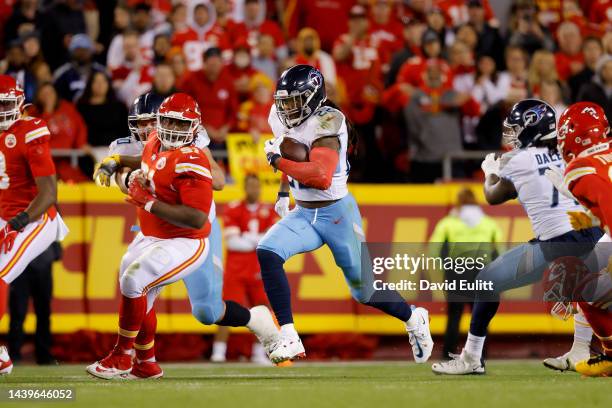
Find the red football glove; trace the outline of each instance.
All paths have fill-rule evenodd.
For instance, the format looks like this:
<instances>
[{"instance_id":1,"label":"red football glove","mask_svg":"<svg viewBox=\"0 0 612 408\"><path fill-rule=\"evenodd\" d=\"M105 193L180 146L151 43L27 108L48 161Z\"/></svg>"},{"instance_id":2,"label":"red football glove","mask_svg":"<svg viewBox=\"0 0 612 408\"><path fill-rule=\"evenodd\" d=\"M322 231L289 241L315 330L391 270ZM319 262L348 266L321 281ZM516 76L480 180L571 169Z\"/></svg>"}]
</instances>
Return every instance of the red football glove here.
<instances>
[{"instance_id":1,"label":"red football glove","mask_svg":"<svg viewBox=\"0 0 612 408\"><path fill-rule=\"evenodd\" d=\"M15 230L8 224L0 230L0 252L6 254L13 248L14 242L19 232Z\"/></svg>"},{"instance_id":2,"label":"red football glove","mask_svg":"<svg viewBox=\"0 0 612 408\"><path fill-rule=\"evenodd\" d=\"M128 196L125 201L139 207L144 208L149 211L152 204L147 206L147 203L151 203L155 201L154 197L148 189L144 186L141 183L137 178L129 185Z\"/></svg>"}]
</instances>

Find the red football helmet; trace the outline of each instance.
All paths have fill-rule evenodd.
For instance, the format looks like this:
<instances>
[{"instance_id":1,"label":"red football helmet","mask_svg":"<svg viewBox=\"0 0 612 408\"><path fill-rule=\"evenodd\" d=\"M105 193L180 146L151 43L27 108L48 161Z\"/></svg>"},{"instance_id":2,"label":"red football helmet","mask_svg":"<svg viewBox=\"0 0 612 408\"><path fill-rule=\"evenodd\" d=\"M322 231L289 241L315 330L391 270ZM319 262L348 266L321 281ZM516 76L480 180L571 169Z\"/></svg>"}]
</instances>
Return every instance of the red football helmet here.
<instances>
[{"instance_id":1,"label":"red football helmet","mask_svg":"<svg viewBox=\"0 0 612 408\"><path fill-rule=\"evenodd\" d=\"M183 93L175 93L165 99L160 106L157 115L157 136L164 147L168 149L175 149L190 144L193 140L200 125L201 117L200 109L196 101L190 95Z\"/></svg>"},{"instance_id":2,"label":"red football helmet","mask_svg":"<svg viewBox=\"0 0 612 408\"><path fill-rule=\"evenodd\" d=\"M555 302L551 309L551 314L556 317L566 320L576 311L571 302L577 301L577 290L580 286L580 284L589 272L589 270L582 260L573 256L564 256L556 259L552 262L544 273L543 280L543 300L547 302Z\"/></svg>"},{"instance_id":3,"label":"red football helmet","mask_svg":"<svg viewBox=\"0 0 612 408\"><path fill-rule=\"evenodd\" d=\"M0 75L0 130L6 130L18 119L22 112L25 100L24 91L13 77L6 75Z\"/></svg>"},{"instance_id":4,"label":"red football helmet","mask_svg":"<svg viewBox=\"0 0 612 408\"><path fill-rule=\"evenodd\" d=\"M604 111L599 105L589 102L581 102L571 105L560 115L557 131L558 149L567 163L579 155L585 156L599 152L608 148L605 140L609 132L609 125Z\"/></svg>"}]
</instances>

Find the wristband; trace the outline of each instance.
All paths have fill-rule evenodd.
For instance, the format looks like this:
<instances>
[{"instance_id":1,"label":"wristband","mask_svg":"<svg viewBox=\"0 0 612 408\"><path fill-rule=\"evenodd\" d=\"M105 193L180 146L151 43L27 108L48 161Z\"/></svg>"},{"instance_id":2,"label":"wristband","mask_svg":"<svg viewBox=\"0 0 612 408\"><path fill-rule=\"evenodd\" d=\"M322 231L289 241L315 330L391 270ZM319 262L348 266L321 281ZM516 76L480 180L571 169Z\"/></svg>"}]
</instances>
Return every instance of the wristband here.
<instances>
[{"instance_id":1,"label":"wristband","mask_svg":"<svg viewBox=\"0 0 612 408\"><path fill-rule=\"evenodd\" d=\"M279 198L289 197L289 192L283 192L279 191L277 195L278 199Z\"/></svg>"},{"instance_id":2,"label":"wristband","mask_svg":"<svg viewBox=\"0 0 612 408\"><path fill-rule=\"evenodd\" d=\"M151 213L152 206L154 205L155 201L156 200L153 200L149 201L143 206L144 210L150 213Z\"/></svg>"},{"instance_id":3,"label":"wristband","mask_svg":"<svg viewBox=\"0 0 612 408\"><path fill-rule=\"evenodd\" d=\"M10 220L9 219L8 224L14 229L12 230L21 231L30 223L30 217L25 211L20 213Z\"/></svg>"},{"instance_id":4,"label":"wristband","mask_svg":"<svg viewBox=\"0 0 612 408\"><path fill-rule=\"evenodd\" d=\"M275 166L274 164L277 159L282 158L281 154L275 153L271 155L270 155L268 159L269 163L274 167Z\"/></svg>"}]
</instances>

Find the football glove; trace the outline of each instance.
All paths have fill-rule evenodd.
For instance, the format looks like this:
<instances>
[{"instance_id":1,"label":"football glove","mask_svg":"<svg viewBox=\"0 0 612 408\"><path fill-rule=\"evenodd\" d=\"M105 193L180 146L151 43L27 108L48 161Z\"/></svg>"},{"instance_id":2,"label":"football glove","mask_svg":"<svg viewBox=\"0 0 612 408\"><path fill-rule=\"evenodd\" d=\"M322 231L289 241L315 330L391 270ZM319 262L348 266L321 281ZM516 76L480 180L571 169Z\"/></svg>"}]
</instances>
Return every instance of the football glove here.
<instances>
[{"instance_id":1,"label":"football glove","mask_svg":"<svg viewBox=\"0 0 612 408\"><path fill-rule=\"evenodd\" d=\"M6 254L12 250L16 237L19 232L13 229L10 224L7 223L4 228L0 229L0 253Z\"/></svg>"},{"instance_id":2,"label":"football glove","mask_svg":"<svg viewBox=\"0 0 612 408\"><path fill-rule=\"evenodd\" d=\"M559 192L566 197L575 200L573 195L567 188L564 183L564 171L559 167L554 165L545 170L545 175Z\"/></svg>"},{"instance_id":3,"label":"football glove","mask_svg":"<svg viewBox=\"0 0 612 408\"><path fill-rule=\"evenodd\" d=\"M126 199L127 202L144 209L149 212L151 212L151 209L155 201L155 198L149 190L136 178L132 183L129 184L128 196Z\"/></svg>"},{"instance_id":4,"label":"football glove","mask_svg":"<svg viewBox=\"0 0 612 408\"><path fill-rule=\"evenodd\" d=\"M281 137L277 137L266 141L264 145L264 151L266 154L267 159L270 165L274 167L274 162L281 157L280 146L282 142L283 138Z\"/></svg>"},{"instance_id":5,"label":"football glove","mask_svg":"<svg viewBox=\"0 0 612 408\"><path fill-rule=\"evenodd\" d=\"M568 211L567 213L570 219L571 226L575 230L581 230L591 228L600 225L598 218L594 216L591 212L587 210L586 212L578 211Z\"/></svg>"},{"instance_id":6,"label":"football glove","mask_svg":"<svg viewBox=\"0 0 612 408\"><path fill-rule=\"evenodd\" d=\"M113 174L117 171L121 164L120 159L120 155L112 155L103 159L97 168L94 175L94 180L100 185L104 186L109 187L111 183L111 178Z\"/></svg>"},{"instance_id":7,"label":"football glove","mask_svg":"<svg viewBox=\"0 0 612 408\"><path fill-rule=\"evenodd\" d=\"M274 208L276 213L282 218L286 216L289 213L290 209L289 210L290 200L288 193L286 196L282 196L279 194Z\"/></svg>"},{"instance_id":8,"label":"football glove","mask_svg":"<svg viewBox=\"0 0 612 408\"><path fill-rule=\"evenodd\" d=\"M495 158L495 153L489 153L482 162L481 166L486 178L490 175L494 175L499 176L500 170L500 162L498 158Z\"/></svg>"}]
</instances>

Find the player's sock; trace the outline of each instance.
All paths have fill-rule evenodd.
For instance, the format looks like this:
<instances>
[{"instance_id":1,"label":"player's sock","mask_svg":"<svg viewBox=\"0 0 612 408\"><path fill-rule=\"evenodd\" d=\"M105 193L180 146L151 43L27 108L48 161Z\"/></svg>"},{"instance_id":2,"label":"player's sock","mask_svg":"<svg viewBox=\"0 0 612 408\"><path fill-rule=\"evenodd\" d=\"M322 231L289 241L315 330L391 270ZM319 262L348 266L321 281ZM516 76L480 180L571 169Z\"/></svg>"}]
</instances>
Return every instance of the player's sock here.
<instances>
[{"instance_id":1,"label":"player's sock","mask_svg":"<svg viewBox=\"0 0 612 408\"><path fill-rule=\"evenodd\" d=\"M147 361L148 362L156 362L155 353L154 342L157 324L156 314L153 308L146 315L143 321L135 341L134 347L138 363L139 362Z\"/></svg>"},{"instance_id":2,"label":"player's sock","mask_svg":"<svg viewBox=\"0 0 612 408\"><path fill-rule=\"evenodd\" d=\"M281 326L280 330L282 335L293 337L298 336L298 335L293 323L289 323Z\"/></svg>"},{"instance_id":3,"label":"player's sock","mask_svg":"<svg viewBox=\"0 0 612 408\"><path fill-rule=\"evenodd\" d=\"M225 312L223 318L215 323L220 326L242 327L247 325L251 317L250 311L248 309L237 303L232 301L225 301Z\"/></svg>"},{"instance_id":4,"label":"player's sock","mask_svg":"<svg viewBox=\"0 0 612 408\"><path fill-rule=\"evenodd\" d=\"M468 353L480 359L482 356L486 336L477 336L469 332L464 348Z\"/></svg>"},{"instance_id":5,"label":"player's sock","mask_svg":"<svg viewBox=\"0 0 612 408\"><path fill-rule=\"evenodd\" d=\"M499 302L482 302L476 301L473 306L469 332L477 336L482 337L486 336L489 323L495 315L499 306Z\"/></svg>"},{"instance_id":6,"label":"player's sock","mask_svg":"<svg viewBox=\"0 0 612 408\"><path fill-rule=\"evenodd\" d=\"M8 286L4 280L0 278L0 321L1 321L6 311L7 299L8 290Z\"/></svg>"},{"instance_id":7,"label":"player's sock","mask_svg":"<svg viewBox=\"0 0 612 408\"><path fill-rule=\"evenodd\" d=\"M147 301L146 296L142 296L134 298L129 298L122 295L119 314L119 332L116 349L126 354L131 353L134 343L141 326L146 313Z\"/></svg>"},{"instance_id":8,"label":"player's sock","mask_svg":"<svg viewBox=\"0 0 612 408\"><path fill-rule=\"evenodd\" d=\"M293 323L293 319L291 307L291 295L289 283L285 272L283 268L284 260L278 255L271 251L263 249L257 249L257 254L261 270L261 274L267 296L279 324L282 326L286 324Z\"/></svg>"},{"instance_id":9,"label":"player's sock","mask_svg":"<svg viewBox=\"0 0 612 408\"><path fill-rule=\"evenodd\" d=\"M592 328L593 332L600 341L605 355L612 357L612 313L607 310L596 307L586 302L578 302L581 309Z\"/></svg>"},{"instance_id":10,"label":"player's sock","mask_svg":"<svg viewBox=\"0 0 612 408\"><path fill-rule=\"evenodd\" d=\"M574 315L574 338L573 342L572 349L578 349L585 348L589 351L593 333L593 331L587 320L582 312L580 312Z\"/></svg>"},{"instance_id":11,"label":"player's sock","mask_svg":"<svg viewBox=\"0 0 612 408\"><path fill-rule=\"evenodd\" d=\"M408 322L412 314L412 309L405 301L397 291L391 290L382 290L380 291L375 291L370 299L366 302L364 304L375 308L387 314L397 318L404 322Z\"/></svg>"},{"instance_id":12,"label":"player's sock","mask_svg":"<svg viewBox=\"0 0 612 408\"><path fill-rule=\"evenodd\" d=\"M213 344L212 352L212 356L216 356L225 358L227 349L227 343L225 342L215 341Z\"/></svg>"}]
</instances>

